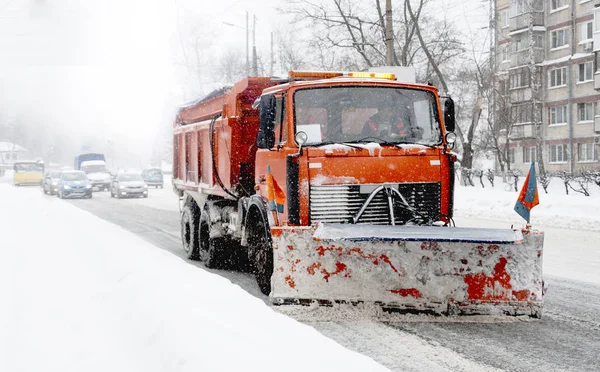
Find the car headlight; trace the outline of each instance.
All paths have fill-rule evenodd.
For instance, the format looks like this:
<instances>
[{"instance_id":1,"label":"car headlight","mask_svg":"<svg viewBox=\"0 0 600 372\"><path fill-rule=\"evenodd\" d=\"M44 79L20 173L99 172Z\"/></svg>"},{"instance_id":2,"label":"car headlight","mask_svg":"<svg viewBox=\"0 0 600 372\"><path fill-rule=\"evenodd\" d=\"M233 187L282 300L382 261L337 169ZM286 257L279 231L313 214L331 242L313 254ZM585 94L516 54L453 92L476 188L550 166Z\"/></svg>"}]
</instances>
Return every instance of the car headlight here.
<instances>
[{"instance_id":1,"label":"car headlight","mask_svg":"<svg viewBox=\"0 0 600 372\"><path fill-rule=\"evenodd\" d=\"M55 186L58 184L57 181L52 181L52 185Z\"/></svg>"},{"instance_id":2,"label":"car headlight","mask_svg":"<svg viewBox=\"0 0 600 372\"><path fill-rule=\"evenodd\" d=\"M85 187L87 188L85 189L89 189L93 187L92 186L91 184L87 184Z\"/></svg>"},{"instance_id":3,"label":"car headlight","mask_svg":"<svg viewBox=\"0 0 600 372\"><path fill-rule=\"evenodd\" d=\"M63 188L66 189L70 189L71 187L70 186L65 184L64 186L63 184Z\"/></svg>"},{"instance_id":4,"label":"car headlight","mask_svg":"<svg viewBox=\"0 0 600 372\"><path fill-rule=\"evenodd\" d=\"M147 184L144 184L143 187L145 189L149 188L148 187Z\"/></svg>"},{"instance_id":5,"label":"car headlight","mask_svg":"<svg viewBox=\"0 0 600 372\"><path fill-rule=\"evenodd\" d=\"M125 189L125 186L124 185L120 185L119 188L121 189Z\"/></svg>"}]
</instances>

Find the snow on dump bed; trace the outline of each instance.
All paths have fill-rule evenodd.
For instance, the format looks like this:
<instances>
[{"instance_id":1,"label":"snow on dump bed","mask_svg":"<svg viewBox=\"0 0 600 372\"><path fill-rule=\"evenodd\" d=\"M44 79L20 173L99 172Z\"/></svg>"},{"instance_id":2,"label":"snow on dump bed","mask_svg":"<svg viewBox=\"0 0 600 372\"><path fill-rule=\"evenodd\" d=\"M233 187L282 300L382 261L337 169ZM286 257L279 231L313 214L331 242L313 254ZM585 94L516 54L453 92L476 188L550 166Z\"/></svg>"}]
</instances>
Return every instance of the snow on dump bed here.
<instances>
[{"instance_id":1,"label":"snow on dump bed","mask_svg":"<svg viewBox=\"0 0 600 372\"><path fill-rule=\"evenodd\" d=\"M139 238L62 200L44 197L39 190L16 188L0 183L0 289L3 304L0 308L0 371L290 371L376 371L385 369L368 358L346 349L309 327L278 313L224 278L207 272L147 243Z\"/></svg>"}]
</instances>

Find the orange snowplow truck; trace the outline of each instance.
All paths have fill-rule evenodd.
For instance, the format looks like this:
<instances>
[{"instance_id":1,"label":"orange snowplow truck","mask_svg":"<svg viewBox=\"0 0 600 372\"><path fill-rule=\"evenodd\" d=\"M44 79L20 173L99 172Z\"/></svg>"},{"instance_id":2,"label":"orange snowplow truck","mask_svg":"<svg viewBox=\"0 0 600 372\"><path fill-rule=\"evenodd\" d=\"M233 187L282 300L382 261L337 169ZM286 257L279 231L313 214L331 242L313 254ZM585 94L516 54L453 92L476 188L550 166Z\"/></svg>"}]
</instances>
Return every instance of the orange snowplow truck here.
<instances>
[{"instance_id":1,"label":"orange snowplow truck","mask_svg":"<svg viewBox=\"0 0 600 372\"><path fill-rule=\"evenodd\" d=\"M443 314L501 314L542 316L542 233L531 229L483 229L455 227L452 219L455 155L450 151L455 123L453 100L439 97L436 87L397 80L394 74L291 71L287 80L251 77L180 108L174 123L174 189L181 201L181 232L184 252L189 259L201 259L207 267L222 267L241 258L250 260L260 289L275 305L300 304L369 303L392 309Z\"/></svg>"}]
</instances>

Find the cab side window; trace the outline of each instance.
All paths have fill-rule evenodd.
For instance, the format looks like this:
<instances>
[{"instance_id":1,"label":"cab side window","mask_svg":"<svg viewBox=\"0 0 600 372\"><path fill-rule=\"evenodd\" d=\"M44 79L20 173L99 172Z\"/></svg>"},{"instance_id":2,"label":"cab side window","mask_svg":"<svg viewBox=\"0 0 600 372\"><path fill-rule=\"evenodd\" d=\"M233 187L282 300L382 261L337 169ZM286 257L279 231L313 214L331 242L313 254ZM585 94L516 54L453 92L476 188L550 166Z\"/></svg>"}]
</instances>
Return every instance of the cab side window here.
<instances>
[{"instance_id":1,"label":"cab side window","mask_svg":"<svg viewBox=\"0 0 600 372\"><path fill-rule=\"evenodd\" d=\"M275 144L279 146L283 146L287 140L287 122L286 118L285 97L277 97L275 104L276 104L275 111Z\"/></svg>"}]
</instances>

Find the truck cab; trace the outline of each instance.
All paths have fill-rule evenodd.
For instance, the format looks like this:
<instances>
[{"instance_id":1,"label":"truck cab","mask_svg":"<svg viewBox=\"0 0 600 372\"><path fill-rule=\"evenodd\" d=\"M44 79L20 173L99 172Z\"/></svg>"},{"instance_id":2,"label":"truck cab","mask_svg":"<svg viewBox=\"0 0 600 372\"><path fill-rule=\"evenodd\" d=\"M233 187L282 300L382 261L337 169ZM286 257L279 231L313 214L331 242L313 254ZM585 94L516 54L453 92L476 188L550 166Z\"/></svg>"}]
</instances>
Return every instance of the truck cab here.
<instances>
[{"instance_id":1,"label":"truck cab","mask_svg":"<svg viewBox=\"0 0 600 372\"><path fill-rule=\"evenodd\" d=\"M297 78L307 78L311 80L292 82L266 89L260 97L261 125L257 143L255 183L259 186L259 193L268 199L266 176L270 167L271 175L286 193L285 207L278 217L279 223L305 226L320 222L336 223L403 224L429 224L439 221L447 224L452 218L454 167L455 156L447 149L449 144L444 136L450 131L442 125L444 113L435 87L423 85L403 84L381 75L385 78L358 79L352 78L319 79L319 72L308 75L292 75ZM387 198L400 199L400 203L389 203Z\"/></svg>"}]
</instances>

